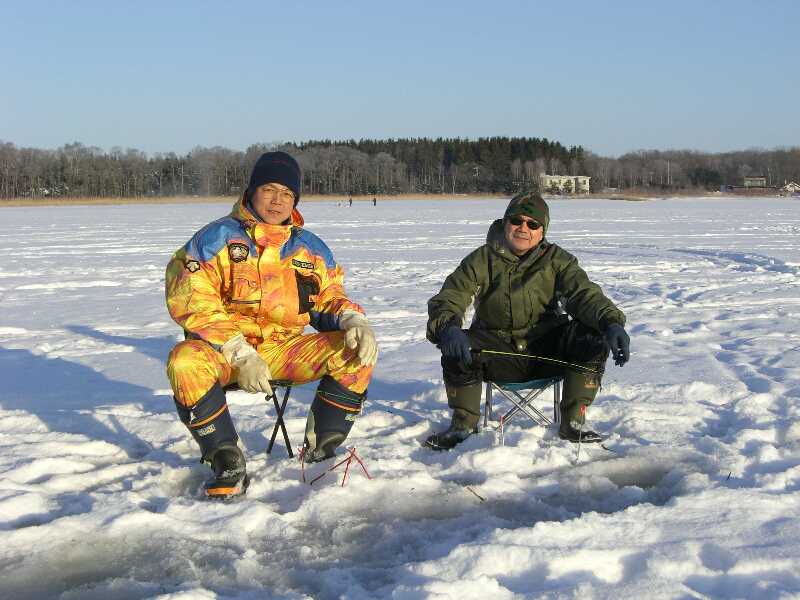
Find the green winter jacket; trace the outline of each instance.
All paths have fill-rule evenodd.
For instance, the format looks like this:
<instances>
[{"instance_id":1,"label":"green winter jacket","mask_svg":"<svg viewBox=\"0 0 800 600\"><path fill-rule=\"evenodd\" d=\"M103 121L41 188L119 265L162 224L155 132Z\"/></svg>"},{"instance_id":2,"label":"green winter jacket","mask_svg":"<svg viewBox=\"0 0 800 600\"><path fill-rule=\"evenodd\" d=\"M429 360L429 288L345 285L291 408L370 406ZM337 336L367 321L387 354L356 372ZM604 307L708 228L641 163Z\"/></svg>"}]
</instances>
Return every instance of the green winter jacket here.
<instances>
[{"instance_id":1,"label":"green winter jacket","mask_svg":"<svg viewBox=\"0 0 800 600\"><path fill-rule=\"evenodd\" d=\"M485 244L468 255L446 279L439 293L428 301L427 338L434 343L438 343L438 335L446 324L452 321L461 326L467 308L474 299L475 313L470 328L493 331L508 341L533 341L567 319L563 312L602 333L611 323L625 325L625 316L610 299L605 296L599 286L591 281L575 257L555 244L548 243L545 239L524 257L515 256L505 243L503 222L500 218L490 226Z\"/></svg>"}]
</instances>

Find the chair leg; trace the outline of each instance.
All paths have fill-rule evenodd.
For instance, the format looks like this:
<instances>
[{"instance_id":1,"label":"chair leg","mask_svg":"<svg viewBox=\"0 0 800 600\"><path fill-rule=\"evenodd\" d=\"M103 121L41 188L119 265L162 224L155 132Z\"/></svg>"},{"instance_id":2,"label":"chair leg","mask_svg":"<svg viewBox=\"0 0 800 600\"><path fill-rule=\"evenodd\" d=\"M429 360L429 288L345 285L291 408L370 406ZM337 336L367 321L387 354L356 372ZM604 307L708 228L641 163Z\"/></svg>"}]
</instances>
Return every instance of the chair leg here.
<instances>
[{"instance_id":1,"label":"chair leg","mask_svg":"<svg viewBox=\"0 0 800 600\"><path fill-rule=\"evenodd\" d=\"M271 397L276 410L276 421L267 450L267 454L271 454L272 449L279 429L281 430L289 457L293 459L294 455L284 420L284 414L288 401L292 386L286 386L282 402L279 404L276 391L274 388ZM267 396L265 399L269 400L270 396Z\"/></svg>"},{"instance_id":2,"label":"chair leg","mask_svg":"<svg viewBox=\"0 0 800 600\"><path fill-rule=\"evenodd\" d=\"M505 389L502 385L486 382L485 410L484 415L484 427L486 427L492 414L492 395L495 390L512 403L512 408L500 416L499 424L495 429L499 432L501 444L504 443L504 427L511 419L522 413L536 424L546 428L551 426L560 424L560 407L563 396L563 380L552 378L543 387L527 388L513 388ZM546 409L539 410L533 402L541 394L547 391L551 386L553 390L553 419L548 418ZM525 396L519 393L524 390L529 390Z\"/></svg>"},{"instance_id":3,"label":"chair leg","mask_svg":"<svg viewBox=\"0 0 800 600\"><path fill-rule=\"evenodd\" d=\"M562 382L563 381L559 380L554 383L553 387L554 411L553 422L559 426L561 421L561 416L560 407L562 396Z\"/></svg>"},{"instance_id":4,"label":"chair leg","mask_svg":"<svg viewBox=\"0 0 800 600\"><path fill-rule=\"evenodd\" d=\"M545 390L543 389L532 395L528 395L527 397L522 397L519 393L514 393L520 401L519 409L524 410L529 417L532 417L530 410L539 418L534 420L541 426L546 427L552 425L552 421L541 411L533 404L533 400Z\"/></svg>"},{"instance_id":5,"label":"chair leg","mask_svg":"<svg viewBox=\"0 0 800 600\"><path fill-rule=\"evenodd\" d=\"M525 398L515 391L508 393L503 389L497 390L515 405L502 417L504 422L510 421L517 413L522 412L537 424L546 427L552 425L552 421L532 404L537 397L544 392L546 388L541 388L531 391Z\"/></svg>"},{"instance_id":6,"label":"chair leg","mask_svg":"<svg viewBox=\"0 0 800 600\"><path fill-rule=\"evenodd\" d=\"M488 427L488 422L491 418L492 414L492 386L491 382L485 382L485 397L484 420L484 428Z\"/></svg>"}]
</instances>

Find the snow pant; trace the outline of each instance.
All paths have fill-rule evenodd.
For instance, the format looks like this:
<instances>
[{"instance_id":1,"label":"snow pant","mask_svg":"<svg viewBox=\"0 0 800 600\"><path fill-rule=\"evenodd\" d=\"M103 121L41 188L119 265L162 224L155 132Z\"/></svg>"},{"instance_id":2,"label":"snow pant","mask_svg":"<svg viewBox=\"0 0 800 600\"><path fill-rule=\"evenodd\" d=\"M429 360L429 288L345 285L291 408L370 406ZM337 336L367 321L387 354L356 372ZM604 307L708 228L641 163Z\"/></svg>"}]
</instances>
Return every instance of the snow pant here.
<instances>
[{"instance_id":1,"label":"snow pant","mask_svg":"<svg viewBox=\"0 0 800 600\"><path fill-rule=\"evenodd\" d=\"M480 330L465 330L473 350L490 350L519 354L530 354L575 364L592 369L595 373L586 373L561 365L515 356L485 354L475 357L471 365L466 367L456 360L442 358L443 374L450 408L454 409L454 419L466 428L474 428L479 420L482 392L481 381L506 382L522 382L534 379L557 377L563 378L561 409L562 423L582 423L584 408L591 404L599 391L605 364L609 352L602 335L577 321L573 320L559 325L540 338L518 344L503 338L492 332Z\"/></svg>"},{"instance_id":2,"label":"snow pant","mask_svg":"<svg viewBox=\"0 0 800 600\"><path fill-rule=\"evenodd\" d=\"M373 367L360 364L356 351L345 347L343 330L298 336L277 344L265 342L255 348L269 366L272 379L290 381L296 385L322 379L310 409L306 432L306 444L312 444L327 433L336 432L336 439L343 441L351 429L356 414L360 412ZM167 370L179 416L199 443L204 456L220 442L238 440L227 406L222 388L236 382L237 371L228 364L222 354L205 341L192 339L179 342L173 349L168 359Z\"/></svg>"}]
</instances>

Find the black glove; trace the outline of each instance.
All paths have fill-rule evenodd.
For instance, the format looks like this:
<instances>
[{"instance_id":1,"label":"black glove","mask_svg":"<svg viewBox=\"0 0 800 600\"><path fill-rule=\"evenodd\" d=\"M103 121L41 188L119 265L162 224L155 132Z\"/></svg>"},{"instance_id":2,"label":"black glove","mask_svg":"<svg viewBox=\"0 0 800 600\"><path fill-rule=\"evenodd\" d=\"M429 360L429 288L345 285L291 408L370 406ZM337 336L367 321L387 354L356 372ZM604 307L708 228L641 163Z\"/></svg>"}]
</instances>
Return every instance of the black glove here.
<instances>
[{"instance_id":1,"label":"black glove","mask_svg":"<svg viewBox=\"0 0 800 600\"><path fill-rule=\"evenodd\" d=\"M623 326L616 324L612 324L607 327L604 333L605 340L611 350L612 356L616 365L622 366L629 360L630 354L630 339Z\"/></svg>"},{"instance_id":2,"label":"black glove","mask_svg":"<svg viewBox=\"0 0 800 600\"><path fill-rule=\"evenodd\" d=\"M459 361L463 365L469 367L472 362L469 339L465 332L458 326L454 324L449 324L443 329L439 335L439 346L445 358Z\"/></svg>"}]
</instances>

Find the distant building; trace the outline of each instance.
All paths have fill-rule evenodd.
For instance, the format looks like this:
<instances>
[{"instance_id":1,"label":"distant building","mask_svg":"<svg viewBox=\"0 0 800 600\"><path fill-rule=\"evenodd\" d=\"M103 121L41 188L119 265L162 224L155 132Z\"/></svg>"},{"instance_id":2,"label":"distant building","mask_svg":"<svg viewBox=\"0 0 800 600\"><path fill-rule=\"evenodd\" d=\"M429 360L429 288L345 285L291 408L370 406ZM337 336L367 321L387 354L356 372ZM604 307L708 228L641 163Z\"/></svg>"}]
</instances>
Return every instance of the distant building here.
<instances>
[{"instance_id":1,"label":"distant building","mask_svg":"<svg viewBox=\"0 0 800 600\"><path fill-rule=\"evenodd\" d=\"M745 176L743 179L743 186L746 188L759 188L767 186L767 178L761 175L755 176Z\"/></svg>"},{"instance_id":2,"label":"distant building","mask_svg":"<svg viewBox=\"0 0 800 600\"><path fill-rule=\"evenodd\" d=\"M748 176L743 177L743 185L726 185L720 186L720 191L724 193L729 193L747 196L772 196L776 195L781 191L775 186L768 186L766 177L760 175Z\"/></svg>"},{"instance_id":3,"label":"distant building","mask_svg":"<svg viewBox=\"0 0 800 600\"><path fill-rule=\"evenodd\" d=\"M761 187L752 187L738 186L724 185L720 187L720 192L724 193L747 196L775 196L779 194L779 189L773 186L769 187L765 186Z\"/></svg>"},{"instance_id":4,"label":"distant building","mask_svg":"<svg viewBox=\"0 0 800 600\"><path fill-rule=\"evenodd\" d=\"M546 192L584 194L588 194L590 190L590 181L591 177L587 176L555 175L547 175L542 173L539 176L540 189Z\"/></svg>"}]
</instances>

